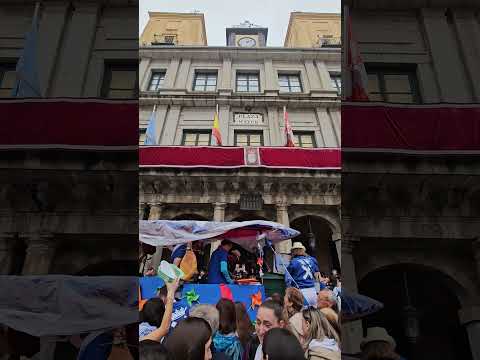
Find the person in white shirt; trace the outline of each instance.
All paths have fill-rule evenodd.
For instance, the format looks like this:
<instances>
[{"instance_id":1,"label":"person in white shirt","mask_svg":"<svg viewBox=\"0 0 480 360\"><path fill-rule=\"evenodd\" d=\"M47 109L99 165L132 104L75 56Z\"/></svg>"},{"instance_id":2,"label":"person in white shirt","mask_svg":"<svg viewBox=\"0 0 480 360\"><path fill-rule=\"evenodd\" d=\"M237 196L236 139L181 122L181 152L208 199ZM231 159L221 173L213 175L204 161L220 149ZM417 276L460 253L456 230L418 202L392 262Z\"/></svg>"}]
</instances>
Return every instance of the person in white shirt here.
<instances>
[{"instance_id":1,"label":"person in white shirt","mask_svg":"<svg viewBox=\"0 0 480 360\"><path fill-rule=\"evenodd\" d=\"M282 306L278 303L272 300L266 300L259 308L257 314L255 326L255 331L260 343L256 351L254 360L263 360L263 356L262 345L265 334L271 329L276 328L285 328L286 323L283 317L283 310Z\"/></svg>"}]
</instances>

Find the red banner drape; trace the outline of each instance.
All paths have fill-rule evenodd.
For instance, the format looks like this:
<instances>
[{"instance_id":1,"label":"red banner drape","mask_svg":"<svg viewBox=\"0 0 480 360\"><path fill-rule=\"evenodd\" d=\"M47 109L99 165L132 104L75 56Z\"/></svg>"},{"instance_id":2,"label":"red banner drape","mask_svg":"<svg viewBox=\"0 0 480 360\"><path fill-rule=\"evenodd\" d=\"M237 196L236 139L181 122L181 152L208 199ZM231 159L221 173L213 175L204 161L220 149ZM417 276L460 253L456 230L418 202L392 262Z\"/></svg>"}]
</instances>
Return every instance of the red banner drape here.
<instances>
[{"instance_id":1,"label":"red banner drape","mask_svg":"<svg viewBox=\"0 0 480 360\"><path fill-rule=\"evenodd\" d=\"M60 100L56 101L48 100L8 100L0 101L0 117L1 121L0 146L43 145L98 146L138 146L138 105L137 101L123 102L92 100Z\"/></svg>"},{"instance_id":2,"label":"red banner drape","mask_svg":"<svg viewBox=\"0 0 480 360\"><path fill-rule=\"evenodd\" d=\"M254 149L254 154L258 150L259 161L252 165L246 162L246 154L247 148L238 147L198 147L176 146L148 146L140 148L139 162L141 167L185 167L190 168L197 167L230 168L249 166L257 166L277 168L334 169L341 169L341 153L340 149L323 149L279 148L266 147L254 148L248 148L250 150Z\"/></svg>"},{"instance_id":3,"label":"red banner drape","mask_svg":"<svg viewBox=\"0 0 480 360\"><path fill-rule=\"evenodd\" d=\"M139 162L141 166L164 167L216 167L220 168L224 167L229 168L244 166L244 153L242 148L205 147L173 146L148 146L146 147L140 147L139 154Z\"/></svg>"},{"instance_id":4,"label":"red banner drape","mask_svg":"<svg viewBox=\"0 0 480 360\"><path fill-rule=\"evenodd\" d=\"M427 105L419 106L393 106L342 104L342 149L356 150L364 149L369 150L377 149L392 150L449 152L454 151L480 151L480 106L464 106L460 105L438 106Z\"/></svg>"}]
</instances>

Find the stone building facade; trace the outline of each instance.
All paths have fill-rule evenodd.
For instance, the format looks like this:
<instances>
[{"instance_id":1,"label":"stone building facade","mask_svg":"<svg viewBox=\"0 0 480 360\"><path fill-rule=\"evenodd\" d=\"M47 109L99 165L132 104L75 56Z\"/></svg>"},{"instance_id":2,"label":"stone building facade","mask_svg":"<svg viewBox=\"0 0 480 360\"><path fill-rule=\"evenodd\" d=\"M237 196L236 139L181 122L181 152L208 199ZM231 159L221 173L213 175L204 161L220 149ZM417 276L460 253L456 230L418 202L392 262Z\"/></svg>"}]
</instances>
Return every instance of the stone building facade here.
<instances>
[{"instance_id":1,"label":"stone building facade","mask_svg":"<svg viewBox=\"0 0 480 360\"><path fill-rule=\"evenodd\" d=\"M386 309L361 323L346 324L344 347L345 352L357 352L365 328L372 326L383 326L396 338L398 351L410 359L436 358L449 359L480 359L478 346L480 317L480 276L478 262L479 213L477 205L480 164L474 152L466 152L461 156L438 152L425 153L406 150L404 154L387 150L373 153L349 148L344 143L342 178L342 225L344 233L342 240L342 272L345 287L383 301ZM471 116L478 116L474 109L479 100L479 92L480 26L478 19L478 7L466 1L462 4L446 1L437 7L425 1L408 1L393 6L390 1L352 1L349 10L352 20L352 29L368 74L368 88L371 107L385 105L391 108L452 110L461 104L472 109Z\"/></svg>"},{"instance_id":2,"label":"stone building facade","mask_svg":"<svg viewBox=\"0 0 480 360\"><path fill-rule=\"evenodd\" d=\"M135 122L131 135L136 139L136 127L138 56L138 6L132 1L42 1L39 9L38 50L38 72L42 95L49 99L18 100L8 99L15 82L15 66L23 50L26 33L30 30L36 1L4 1L0 6L0 98L0 107L6 124L5 114L13 121L35 122L38 137L25 145L25 134L11 133L15 128L3 123L2 134L19 142L12 148L2 143L0 212L0 274L114 274L137 262L137 212L131 213L132 203L137 201L137 193L130 190L138 188L137 171L137 152L134 141L129 144L123 138L118 145L131 145L127 148L103 147L90 149L58 144L69 137L69 130L78 126L88 127L92 120L100 122L119 114L114 108L118 105L124 111L119 123L127 126L129 115ZM69 127L73 112L91 114ZM40 109L32 117L24 118L27 112L21 110L20 102L27 109ZM107 143L115 131L102 135L97 144ZM49 128L46 118L63 127ZM91 134L82 140L86 143L99 134ZM57 133L56 139L52 140L48 133ZM97 108L92 118L91 108ZM56 106L71 112L60 111Z\"/></svg>"},{"instance_id":3,"label":"stone building facade","mask_svg":"<svg viewBox=\"0 0 480 360\"><path fill-rule=\"evenodd\" d=\"M161 146L208 146L212 144L212 126L217 104L223 147L285 147L283 108L286 107L297 145L312 148L338 148L340 144L340 121L339 84L331 79L338 79L340 72L340 48L305 49L297 48L265 47L268 30L247 23L227 29L227 46L221 47L158 46L154 45L144 46L140 48L140 145L143 140L155 104L155 143ZM149 167L140 165L140 218L157 219L195 219L225 221L260 219L275 221L301 229L304 234L311 233L316 239L315 253L319 258L324 272L338 266L340 232L340 175L338 170L279 169L255 167L225 169ZM253 210L242 209L241 198L244 193L260 194L262 204ZM288 240L276 249L287 258L292 244ZM163 79L158 87L156 80L157 73ZM155 261L159 261L161 253L159 248Z\"/></svg>"}]
</instances>

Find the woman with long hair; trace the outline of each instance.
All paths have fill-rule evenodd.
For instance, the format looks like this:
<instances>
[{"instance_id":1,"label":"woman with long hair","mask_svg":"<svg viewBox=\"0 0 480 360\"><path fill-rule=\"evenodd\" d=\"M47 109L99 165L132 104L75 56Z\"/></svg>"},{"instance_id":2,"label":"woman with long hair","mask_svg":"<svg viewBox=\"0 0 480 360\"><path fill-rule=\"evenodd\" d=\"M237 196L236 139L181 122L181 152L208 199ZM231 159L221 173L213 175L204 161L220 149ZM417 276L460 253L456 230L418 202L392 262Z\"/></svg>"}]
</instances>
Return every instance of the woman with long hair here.
<instances>
[{"instance_id":1,"label":"woman with long hair","mask_svg":"<svg viewBox=\"0 0 480 360\"><path fill-rule=\"evenodd\" d=\"M287 327L296 337L303 347L304 339L302 325L303 322L301 312L303 308L304 298L302 292L296 288L290 287L286 289L284 299L284 317L288 322Z\"/></svg>"},{"instance_id":2,"label":"woman with long hair","mask_svg":"<svg viewBox=\"0 0 480 360\"><path fill-rule=\"evenodd\" d=\"M220 299L216 306L219 312L219 330L214 334L213 341L215 352L220 352L226 355L231 360L242 360L243 350L239 338L236 334L237 327L236 312L235 305L232 300L224 299Z\"/></svg>"},{"instance_id":3,"label":"woman with long hair","mask_svg":"<svg viewBox=\"0 0 480 360\"><path fill-rule=\"evenodd\" d=\"M306 349L305 357L309 360L341 360L341 354L339 346L339 340L338 335L332 327L323 313L318 309L311 307L302 311L303 321L304 345Z\"/></svg>"},{"instance_id":4,"label":"woman with long hair","mask_svg":"<svg viewBox=\"0 0 480 360\"><path fill-rule=\"evenodd\" d=\"M212 333L209 323L203 319L191 317L184 320L179 323L165 341L165 346L169 353L173 354L175 360L212 360L212 354L210 348L212 341Z\"/></svg>"},{"instance_id":5,"label":"woman with long hair","mask_svg":"<svg viewBox=\"0 0 480 360\"><path fill-rule=\"evenodd\" d=\"M255 330L252 322L251 321L244 303L240 302L235 302L236 318L237 329L236 331L241 343L244 350L244 353L248 353L249 349L248 348L251 340L254 335Z\"/></svg>"}]
</instances>

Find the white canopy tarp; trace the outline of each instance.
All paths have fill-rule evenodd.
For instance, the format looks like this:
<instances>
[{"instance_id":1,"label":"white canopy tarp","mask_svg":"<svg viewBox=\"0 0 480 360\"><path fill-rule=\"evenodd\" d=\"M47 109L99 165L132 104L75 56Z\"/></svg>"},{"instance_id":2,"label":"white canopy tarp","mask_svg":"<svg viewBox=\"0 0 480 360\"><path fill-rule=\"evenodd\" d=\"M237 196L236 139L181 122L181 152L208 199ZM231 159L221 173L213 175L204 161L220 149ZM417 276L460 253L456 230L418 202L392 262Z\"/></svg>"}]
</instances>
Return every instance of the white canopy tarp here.
<instances>
[{"instance_id":1,"label":"white canopy tarp","mask_svg":"<svg viewBox=\"0 0 480 360\"><path fill-rule=\"evenodd\" d=\"M101 276L95 277L81 276L46 275L44 276L0 276L0 324L31 335L40 337L70 335L118 327L137 322L139 318L138 307L138 278L123 276Z\"/></svg>"},{"instance_id":2,"label":"white canopy tarp","mask_svg":"<svg viewBox=\"0 0 480 360\"><path fill-rule=\"evenodd\" d=\"M180 220L176 221L162 220L142 220L139 225L140 241L153 246L171 246L199 240L203 240L209 242L221 239L227 239L238 244L247 250L251 251L256 248L258 242L266 240L270 241L274 244L294 237L300 234L298 231L278 223L268 221L258 220L238 222L223 222Z\"/></svg>"}]
</instances>

